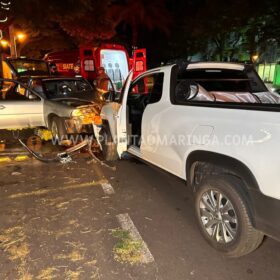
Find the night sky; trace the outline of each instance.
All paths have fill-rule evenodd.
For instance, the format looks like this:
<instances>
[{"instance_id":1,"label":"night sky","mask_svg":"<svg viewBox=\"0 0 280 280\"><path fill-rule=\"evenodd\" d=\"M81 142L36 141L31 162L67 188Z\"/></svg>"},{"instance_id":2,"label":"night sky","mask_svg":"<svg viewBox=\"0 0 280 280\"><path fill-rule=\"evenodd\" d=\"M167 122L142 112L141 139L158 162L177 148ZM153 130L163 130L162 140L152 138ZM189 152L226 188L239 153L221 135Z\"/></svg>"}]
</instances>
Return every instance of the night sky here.
<instances>
[{"instance_id":1,"label":"night sky","mask_svg":"<svg viewBox=\"0 0 280 280\"><path fill-rule=\"evenodd\" d=\"M251 60L256 53L261 61L273 62L279 58L280 27L279 22L280 15L279 0L269 0L259 4L254 1L232 0L227 1L215 0L156 0L152 1L144 0L106 0L102 1L94 0L63 0L59 1L51 0L12 0L9 10L1 8L1 19L8 18L1 26L5 38L8 38L8 26L13 25L18 30L28 33L28 39L20 44L19 49L21 54L33 57L42 57L46 52L76 48L80 45L91 45L96 46L105 42L124 44L129 51L134 46L147 48L149 66L154 66L175 58L206 60L233 61ZM1 52L8 52L3 47Z\"/></svg>"}]
</instances>

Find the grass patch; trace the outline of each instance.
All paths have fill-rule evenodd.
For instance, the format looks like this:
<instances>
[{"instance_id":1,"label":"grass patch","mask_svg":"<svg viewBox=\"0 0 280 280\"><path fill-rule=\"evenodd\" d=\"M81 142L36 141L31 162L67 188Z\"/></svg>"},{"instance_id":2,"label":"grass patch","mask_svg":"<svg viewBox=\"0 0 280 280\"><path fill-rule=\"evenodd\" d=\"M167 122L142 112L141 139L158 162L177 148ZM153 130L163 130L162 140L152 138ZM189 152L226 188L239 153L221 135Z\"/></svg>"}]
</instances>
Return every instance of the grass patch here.
<instances>
[{"instance_id":1,"label":"grass patch","mask_svg":"<svg viewBox=\"0 0 280 280\"><path fill-rule=\"evenodd\" d=\"M120 240L116 243L116 244L113 249L114 257L115 260L122 263L136 264L141 263L142 257L142 251L141 253L142 246L142 242L138 240L134 240L131 236L129 232L130 231L119 229L115 229L111 232L113 237L114 237Z\"/></svg>"}]
</instances>

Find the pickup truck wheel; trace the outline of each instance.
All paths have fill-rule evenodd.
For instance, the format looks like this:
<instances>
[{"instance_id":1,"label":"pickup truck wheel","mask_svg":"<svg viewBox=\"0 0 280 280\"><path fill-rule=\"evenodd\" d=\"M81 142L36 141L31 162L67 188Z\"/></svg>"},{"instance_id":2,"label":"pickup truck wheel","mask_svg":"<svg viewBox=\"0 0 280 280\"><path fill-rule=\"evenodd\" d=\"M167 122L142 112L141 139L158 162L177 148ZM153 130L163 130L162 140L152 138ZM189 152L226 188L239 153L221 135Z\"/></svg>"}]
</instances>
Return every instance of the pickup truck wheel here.
<instances>
[{"instance_id":1,"label":"pickup truck wheel","mask_svg":"<svg viewBox=\"0 0 280 280\"><path fill-rule=\"evenodd\" d=\"M195 205L196 217L198 221L199 227L203 235L210 245L219 251L230 257L238 257L249 253L255 250L261 243L263 239L263 234L255 229L252 225L250 214L245 196L240 188L241 182L232 176L212 176L204 179L204 180L200 185L195 195Z\"/></svg>"},{"instance_id":2,"label":"pickup truck wheel","mask_svg":"<svg viewBox=\"0 0 280 280\"><path fill-rule=\"evenodd\" d=\"M118 159L117 146L114 142L112 138L110 133L108 132L106 128L102 128L102 129L100 132L100 141L102 148L102 152L103 156L106 161L114 161Z\"/></svg>"},{"instance_id":3,"label":"pickup truck wheel","mask_svg":"<svg viewBox=\"0 0 280 280\"><path fill-rule=\"evenodd\" d=\"M58 117L53 117L51 121L51 127L50 125L51 132L53 136L53 140L58 142L57 143L60 145L64 145L66 143L64 142L69 142L67 135L66 129L62 120ZM67 144L68 146L68 143Z\"/></svg>"}]
</instances>

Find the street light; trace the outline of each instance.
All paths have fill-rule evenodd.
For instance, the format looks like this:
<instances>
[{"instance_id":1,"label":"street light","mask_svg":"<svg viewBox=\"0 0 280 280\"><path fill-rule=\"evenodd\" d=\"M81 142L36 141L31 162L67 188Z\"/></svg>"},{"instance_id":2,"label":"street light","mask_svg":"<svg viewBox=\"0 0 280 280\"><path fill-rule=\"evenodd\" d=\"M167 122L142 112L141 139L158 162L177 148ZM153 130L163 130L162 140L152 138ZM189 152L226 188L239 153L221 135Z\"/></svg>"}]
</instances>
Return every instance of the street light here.
<instances>
[{"instance_id":1,"label":"street light","mask_svg":"<svg viewBox=\"0 0 280 280\"><path fill-rule=\"evenodd\" d=\"M20 32L19 32L14 35L16 36L13 36L13 48L15 57L17 57L17 46L16 41L19 40L17 41L21 42L25 39L26 35L24 33Z\"/></svg>"},{"instance_id":2,"label":"street light","mask_svg":"<svg viewBox=\"0 0 280 280\"><path fill-rule=\"evenodd\" d=\"M27 36L23 33L20 32L16 34L16 38L20 41L23 41L25 38Z\"/></svg>"},{"instance_id":3,"label":"street light","mask_svg":"<svg viewBox=\"0 0 280 280\"><path fill-rule=\"evenodd\" d=\"M6 48L9 44L9 42L5 40L1 39L3 40L0 40L0 43L3 48Z\"/></svg>"},{"instance_id":4,"label":"street light","mask_svg":"<svg viewBox=\"0 0 280 280\"><path fill-rule=\"evenodd\" d=\"M259 55L257 54L253 55L252 56L252 60L254 63L257 62L257 61L259 57Z\"/></svg>"}]
</instances>

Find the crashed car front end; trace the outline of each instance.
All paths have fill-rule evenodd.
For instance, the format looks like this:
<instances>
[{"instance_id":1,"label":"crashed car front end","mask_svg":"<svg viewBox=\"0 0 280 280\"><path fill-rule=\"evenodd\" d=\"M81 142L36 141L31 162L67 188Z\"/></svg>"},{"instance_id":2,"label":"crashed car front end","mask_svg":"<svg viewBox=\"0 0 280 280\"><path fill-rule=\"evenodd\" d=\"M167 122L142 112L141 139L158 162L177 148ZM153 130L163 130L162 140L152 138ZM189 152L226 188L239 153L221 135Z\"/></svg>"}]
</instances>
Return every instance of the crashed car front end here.
<instances>
[{"instance_id":1,"label":"crashed car front end","mask_svg":"<svg viewBox=\"0 0 280 280\"><path fill-rule=\"evenodd\" d=\"M93 128L93 124L97 125L102 123L101 122L100 114L100 110L99 106L92 104L94 105L88 105L80 106L73 110L70 118L66 118L65 120L65 124L66 130L68 134L79 134L83 133L88 134L92 134L94 133Z\"/></svg>"}]
</instances>

